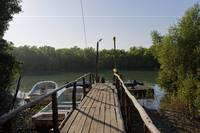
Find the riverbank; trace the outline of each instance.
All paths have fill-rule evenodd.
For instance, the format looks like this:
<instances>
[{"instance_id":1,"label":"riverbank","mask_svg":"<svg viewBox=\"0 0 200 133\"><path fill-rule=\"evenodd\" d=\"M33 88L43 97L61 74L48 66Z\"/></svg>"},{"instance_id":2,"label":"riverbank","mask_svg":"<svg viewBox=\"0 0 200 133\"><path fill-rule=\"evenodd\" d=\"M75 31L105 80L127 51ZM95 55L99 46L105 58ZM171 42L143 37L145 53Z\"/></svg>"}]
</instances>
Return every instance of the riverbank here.
<instances>
[{"instance_id":1,"label":"riverbank","mask_svg":"<svg viewBox=\"0 0 200 133\"><path fill-rule=\"evenodd\" d=\"M141 105L143 106L155 125L157 126L159 130L163 133L195 133L200 132L200 120L194 119L192 119L189 113L188 109L185 104L184 104L180 101L179 101L175 98L171 97L164 92L158 85L155 85L151 87L155 88L154 89L154 99L143 99L138 100Z\"/></svg>"},{"instance_id":2,"label":"riverbank","mask_svg":"<svg viewBox=\"0 0 200 133\"><path fill-rule=\"evenodd\" d=\"M200 120L192 118L190 114L189 113L188 109L182 102L178 101L174 98L170 98L167 96L166 96L161 100L159 109L154 109L154 110L147 108L145 108L145 109L149 115L153 122L159 129L162 133L200 133Z\"/></svg>"},{"instance_id":3,"label":"riverbank","mask_svg":"<svg viewBox=\"0 0 200 133\"><path fill-rule=\"evenodd\" d=\"M159 113L160 115L168 121L176 128L177 132L184 133L200 133L200 121L195 119L191 119L191 118L187 116L185 112L181 110L174 110L173 108L170 108L166 109L161 109Z\"/></svg>"},{"instance_id":4,"label":"riverbank","mask_svg":"<svg viewBox=\"0 0 200 133\"><path fill-rule=\"evenodd\" d=\"M200 120L192 117L191 114L188 109L187 103L185 103L174 96L166 95L166 96L162 101L160 107L160 114L173 124L173 125L177 130L178 132L185 133L195 133L200 132Z\"/></svg>"},{"instance_id":5,"label":"riverbank","mask_svg":"<svg viewBox=\"0 0 200 133\"><path fill-rule=\"evenodd\" d=\"M161 115L159 111L145 108L146 111L149 116L158 129L162 132L160 133L178 133L178 132L171 122L165 117L162 115Z\"/></svg>"},{"instance_id":6,"label":"riverbank","mask_svg":"<svg viewBox=\"0 0 200 133\"><path fill-rule=\"evenodd\" d=\"M198 120L193 119L189 118L185 115L184 111L177 111L169 108L167 109L163 109L156 111L158 110L145 109L148 114L153 122L159 130L163 133L200 133L200 121Z\"/></svg>"}]
</instances>

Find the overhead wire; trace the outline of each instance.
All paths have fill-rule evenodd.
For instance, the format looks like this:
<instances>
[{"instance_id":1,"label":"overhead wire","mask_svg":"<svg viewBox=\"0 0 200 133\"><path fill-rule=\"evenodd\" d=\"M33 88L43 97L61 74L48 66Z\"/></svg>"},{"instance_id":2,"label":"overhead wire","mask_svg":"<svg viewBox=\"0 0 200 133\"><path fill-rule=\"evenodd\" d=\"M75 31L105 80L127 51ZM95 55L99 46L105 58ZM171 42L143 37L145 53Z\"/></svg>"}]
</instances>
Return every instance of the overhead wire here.
<instances>
[{"instance_id":1,"label":"overhead wire","mask_svg":"<svg viewBox=\"0 0 200 133\"><path fill-rule=\"evenodd\" d=\"M85 48L87 48L87 40L86 27L84 13L83 4L82 0L80 0L81 6L82 18L83 26L84 34Z\"/></svg>"}]
</instances>

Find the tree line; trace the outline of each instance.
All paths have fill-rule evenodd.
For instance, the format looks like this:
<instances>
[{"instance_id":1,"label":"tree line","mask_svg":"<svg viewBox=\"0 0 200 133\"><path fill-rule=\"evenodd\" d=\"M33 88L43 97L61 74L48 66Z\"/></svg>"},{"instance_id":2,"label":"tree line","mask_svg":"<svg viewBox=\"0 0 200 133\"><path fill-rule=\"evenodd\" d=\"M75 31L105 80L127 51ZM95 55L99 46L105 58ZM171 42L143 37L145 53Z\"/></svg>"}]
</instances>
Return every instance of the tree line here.
<instances>
[{"instance_id":1,"label":"tree line","mask_svg":"<svg viewBox=\"0 0 200 133\"><path fill-rule=\"evenodd\" d=\"M170 27L168 33L164 35L162 35L156 31L152 32L152 39L154 44L151 48L153 52L152 52L158 61L160 65L159 75L157 80L161 87L166 89L171 95L177 99L179 103L183 103L188 109L191 116L196 117L200 117L200 5L196 4L190 8L186 11L184 16L178 21L178 23Z\"/></svg>"},{"instance_id":2,"label":"tree line","mask_svg":"<svg viewBox=\"0 0 200 133\"><path fill-rule=\"evenodd\" d=\"M46 46L40 47L32 46L24 45L26 46L14 47L13 54L16 58L21 64L21 67L24 74L28 74L33 73L35 74L40 73L58 72L85 71L95 71L96 62L96 52L94 48L88 48L82 49L76 46L71 48L55 49L54 47ZM128 51L122 50L116 50L116 56L117 68L125 70L155 70L159 68L159 64L154 58L151 52L148 48L136 47L131 47ZM114 49L108 50L104 49L99 52L99 70L112 70L114 62Z\"/></svg>"}]
</instances>

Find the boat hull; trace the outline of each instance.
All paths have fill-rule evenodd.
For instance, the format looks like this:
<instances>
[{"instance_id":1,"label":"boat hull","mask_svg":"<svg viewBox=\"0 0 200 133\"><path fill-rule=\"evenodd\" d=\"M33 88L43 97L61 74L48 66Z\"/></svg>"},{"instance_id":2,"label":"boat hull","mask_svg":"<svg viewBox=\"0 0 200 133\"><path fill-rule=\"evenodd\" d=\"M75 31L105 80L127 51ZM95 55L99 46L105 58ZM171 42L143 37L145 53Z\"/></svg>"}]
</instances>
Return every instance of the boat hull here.
<instances>
[{"instance_id":1,"label":"boat hull","mask_svg":"<svg viewBox=\"0 0 200 133\"><path fill-rule=\"evenodd\" d=\"M49 130L53 127L52 116L52 105L50 102L49 104L36 114L33 116L32 117L32 121L35 127L38 131L40 131L44 132ZM59 125L68 115L70 111L71 113L72 105L72 90L73 88L69 89L67 89L63 91L57 93L58 97L57 98L58 117ZM78 105L80 102L83 96L82 87L78 87L77 90L78 93L76 95L77 103L76 103L78 107Z\"/></svg>"},{"instance_id":2,"label":"boat hull","mask_svg":"<svg viewBox=\"0 0 200 133\"><path fill-rule=\"evenodd\" d=\"M50 92L51 91L52 91L56 88L57 88L58 85L55 82L51 81L42 81L37 83L36 83L31 90L28 95L25 99L26 102L30 102L35 100L36 99L37 99L42 96ZM42 100L40 104L45 105L47 105L51 100L51 96L48 97L43 100Z\"/></svg>"}]
</instances>

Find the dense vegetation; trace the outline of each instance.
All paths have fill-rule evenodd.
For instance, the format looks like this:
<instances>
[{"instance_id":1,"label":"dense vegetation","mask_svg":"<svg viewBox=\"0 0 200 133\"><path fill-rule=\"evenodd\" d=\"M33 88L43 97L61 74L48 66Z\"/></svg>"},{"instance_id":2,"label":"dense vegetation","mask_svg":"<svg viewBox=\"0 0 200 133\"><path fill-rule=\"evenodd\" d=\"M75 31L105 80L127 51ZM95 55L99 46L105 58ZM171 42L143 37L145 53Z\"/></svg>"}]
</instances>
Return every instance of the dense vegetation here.
<instances>
[{"instance_id":1,"label":"dense vegetation","mask_svg":"<svg viewBox=\"0 0 200 133\"><path fill-rule=\"evenodd\" d=\"M152 52L160 64L160 70L158 78L158 83L175 97L179 100L177 101L184 103L187 107L189 109L190 115L195 116L200 116L200 75L199 71L200 67L200 4L196 4L187 11L184 16L180 19L176 25L171 26L168 33L162 37L157 31L152 32L152 37L154 45L151 47Z\"/></svg>"},{"instance_id":2,"label":"dense vegetation","mask_svg":"<svg viewBox=\"0 0 200 133\"><path fill-rule=\"evenodd\" d=\"M91 48L89 48L81 49L77 47L60 49L56 49L52 47L48 46L39 47L31 46L33 47L27 46L22 46L18 47L15 47L13 53L16 58L22 63L22 68L25 74L28 73L35 73L33 74L40 73L58 72L69 71L94 71L95 69L95 65L96 53L95 49ZM149 49L145 48L138 47L132 47L129 51L121 50L117 50L116 53L117 61L117 65L119 69L128 70L154 70L159 68L159 66L157 62L154 58ZM112 70L113 66L113 50L105 50L105 49L99 52L99 68L102 70Z\"/></svg>"},{"instance_id":3,"label":"dense vegetation","mask_svg":"<svg viewBox=\"0 0 200 133\"><path fill-rule=\"evenodd\" d=\"M0 115L8 111L10 106L9 106L12 99L12 97L10 94L10 86L18 70L19 63L18 63L12 55L11 53L12 51L12 45L9 43L4 39L3 38L5 31L8 29L9 21L13 20L12 19L14 14L19 13L21 10L21 8L19 4L21 2L18 0L1 0L0 3Z\"/></svg>"},{"instance_id":4,"label":"dense vegetation","mask_svg":"<svg viewBox=\"0 0 200 133\"><path fill-rule=\"evenodd\" d=\"M1 0L0 3L0 76L1 74L0 83L0 91L2 91L8 89L11 81L13 80L14 76L16 73L17 72L16 69L18 65L18 63L12 55L11 53L12 49L12 45L5 40L3 38L5 32L8 28L8 22L12 20L13 16L15 13L19 13L21 10L21 8L19 4L20 1L18 0Z\"/></svg>"}]
</instances>

